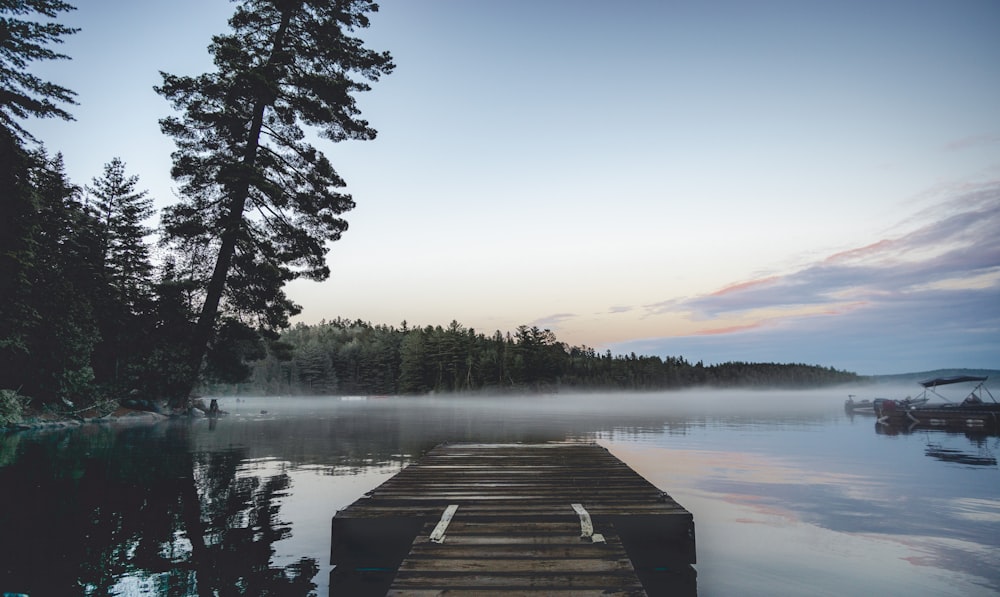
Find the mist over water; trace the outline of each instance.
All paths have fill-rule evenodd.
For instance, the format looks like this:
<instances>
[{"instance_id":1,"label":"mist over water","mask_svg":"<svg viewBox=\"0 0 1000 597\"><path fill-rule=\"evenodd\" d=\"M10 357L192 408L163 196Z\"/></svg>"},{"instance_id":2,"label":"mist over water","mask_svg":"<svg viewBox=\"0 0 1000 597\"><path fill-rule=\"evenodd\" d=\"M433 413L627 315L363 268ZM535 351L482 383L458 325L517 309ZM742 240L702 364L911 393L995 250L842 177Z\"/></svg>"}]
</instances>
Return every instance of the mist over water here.
<instances>
[{"instance_id":1,"label":"mist over water","mask_svg":"<svg viewBox=\"0 0 1000 597\"><path fill-rule=\"evenodd\" d=\"M764 417L770 420L821 418L831 415L831 404L842 404L848 394L860 392L859 388L847 389L833 389L796 391L711 389L640 393L581 393L521 394L492 396L451 394L438 396L383 398L361 397L297 397L241 398L239 403L234 397L220 398L220 404L234 415L248 417L290 417L328 412L344 412L354 408L374 413L393 411L419 417L435 419L442 413L467 418L470 424L489 424L505 421L526 422L540 429L550 424L554 434L565 432L567 418L577 419L595 425L609 426L635 424L647 425L653 422L677 419L730 420L746 417ZM258 405L268 411L264 415L259 412Z\"/></svg>"},{"instance_id":2,"label":"mist over water","mask_svg":"<svg viewBox=\"0 0 1000 597\"><path fill-rule=\"evenodd\" d=\"M402 397L217 397L227 416L217 420L173 421L155 425L90 426L68 431L23 433L0 438L0 485L20 488L0 494L0 527L28 540L0 548L0 589L36 594L197 594L206 587L251 585L285 595L328 594L331 516L442 442L597 441L693 512L696 528L699 595L840 595L845 594L990 595L1000 591L1000 574L994 566L1000 549L1000 437L972 433L886 432L869 416L848 416L842 407L847 396L900 398L915 393L913 387L855 387L802 391L696 390L678 392Z\"/></svg>"}]
</instances>

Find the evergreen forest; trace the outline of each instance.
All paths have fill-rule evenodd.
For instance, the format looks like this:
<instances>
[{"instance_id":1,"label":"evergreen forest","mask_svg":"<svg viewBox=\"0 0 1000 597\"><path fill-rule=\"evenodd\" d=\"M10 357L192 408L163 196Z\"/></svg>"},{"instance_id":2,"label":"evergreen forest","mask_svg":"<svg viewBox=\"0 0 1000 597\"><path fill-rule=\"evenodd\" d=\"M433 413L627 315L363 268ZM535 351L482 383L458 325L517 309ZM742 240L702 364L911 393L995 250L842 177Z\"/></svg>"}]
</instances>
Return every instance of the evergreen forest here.
<instances>
[{"instance_id":1,"label":"evergreen forest","mask_svg":"<svg viewBox=\"0 0 1000 597\"><path fill-rule=\"evenodd\" d=\"M285 332L264 358L251 363L248 379L235 385L208 380L203 390L214 394L269 395L393 395L400 394L537 392L611 390L648 391L702 387L804 388L859 381L857 374L814 365L732 362L705 366L701 361L693 364L683 358L599 353L588 347L571 347L559 341L551 330L521 325L512 333L482 334L453 321L449 326L409 327L406 322L397 327L340 319L315 325L298 324Z\"/></svg>"}]
</instances>

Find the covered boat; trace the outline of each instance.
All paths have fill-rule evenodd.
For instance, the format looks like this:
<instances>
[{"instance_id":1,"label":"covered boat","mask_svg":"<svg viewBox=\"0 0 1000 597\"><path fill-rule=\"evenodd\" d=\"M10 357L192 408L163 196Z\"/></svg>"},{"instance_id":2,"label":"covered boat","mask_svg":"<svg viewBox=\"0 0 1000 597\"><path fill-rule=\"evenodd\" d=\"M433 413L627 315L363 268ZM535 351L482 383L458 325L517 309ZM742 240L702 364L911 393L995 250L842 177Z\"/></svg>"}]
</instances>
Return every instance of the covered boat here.
<instances>
[{"instance_id":1,"label":"covered boat","mask_svg":"<svg viewBox=\"0 0 1000 597\"><path fill-rule=\"evenodd\" d=\"M1000 404L985 385L988 377L965 375L933 378L919 382L924 389L920 398L930 399L929 394L938 397L943 402L929 402L919 405L908 404L904 401L878 399L874 400L874 409L880 423L894 425L965 429L975 428L1000 432ZM937 392L938 387L972 382L975 386L959 403Z\"/></svg>"}]
</instances>

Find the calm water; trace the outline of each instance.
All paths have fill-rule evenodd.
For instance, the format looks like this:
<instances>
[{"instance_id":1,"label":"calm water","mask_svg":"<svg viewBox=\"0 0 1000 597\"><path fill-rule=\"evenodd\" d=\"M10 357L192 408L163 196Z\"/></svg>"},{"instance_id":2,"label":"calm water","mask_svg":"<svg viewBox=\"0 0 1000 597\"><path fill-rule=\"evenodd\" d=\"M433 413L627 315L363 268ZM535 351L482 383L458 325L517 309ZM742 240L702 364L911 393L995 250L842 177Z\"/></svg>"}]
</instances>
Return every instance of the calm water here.
<instances>
[{"instance_id":1,"label":"calm water","mask_svg":"<svg viewBox=\"0 0 1000 597\"><path fill-rule=\"evenodd\" d=\"M332 515L441 441L545 441L569 439L598 441L694 513L697 533L698 595L994 595L1000 592L1000 438L938 432L878 433L873 418L845 416L842 406L846 390L803 393L690 393L584 396L540 396L466 400L436 398L347 401L322 398L220 399L230 416L213 423L203 420L124 425L91 425L68 431L27 432L0 438L0 589L38 597L54 595L328 595L330 520Z\"/></svg>"}]
</instances>

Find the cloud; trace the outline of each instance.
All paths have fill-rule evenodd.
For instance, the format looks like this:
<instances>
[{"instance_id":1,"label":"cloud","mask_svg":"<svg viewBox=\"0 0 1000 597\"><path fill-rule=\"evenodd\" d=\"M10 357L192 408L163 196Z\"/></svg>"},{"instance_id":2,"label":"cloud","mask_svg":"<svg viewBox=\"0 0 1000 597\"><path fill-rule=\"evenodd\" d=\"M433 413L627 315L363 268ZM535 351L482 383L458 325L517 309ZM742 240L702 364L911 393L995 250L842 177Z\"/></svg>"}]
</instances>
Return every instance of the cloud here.
<instances>
[{"instance_id":1,"label":"cloud","mask_svg":"<svg viewBox=\"0 0 1000 597\"><path fill-rule=\"evenodd\" d=\"M944 148L949 151L958 151L975 147L987 146L1000 143L1000 134L985 134L979 135L971 136L956 140L949 143Z\"/></svg>"},{"instance_id":2,"label":"cloud","mask_svg":"<svg viewBox=\"0 0 1000 597\"><path fill-rule=\"evenodd\" d=\"M529 324L532 326L536 326L542 328L553 328L565 321L573 319L577 317L577 315L572 313L558 313L537 319Z\"/></svg>"},{"instance_id":3,"label":"cloud","mask_svg":"<svg viewBox=\"0 0 1000 597\"><path fill-rule=\"evenodd\" d=\"M765 287L781 279L777 276L771 276L766 278L739 283L728 286L711 294L710 296L724 296L730 294L737 293L761 287Z\"/></svg>"},{"instance_id":4,"label":"cloud","mask_svg":"<svg viewBox=\"0 0 1000 597\"><path fill-rule=\"evenodd\" d=\"M910 303L925 299L927 294L938 292L933 283L949 280L958 281L967 278L981 278L992 275L995 283L1000 282L1000 183L990 188L937 207L935 220L897 238L884 239L866 246L837 253L794 272L735 284L709 294L672 304L670 308L689 311L708 317L759 310L862 302L871 304Z\"/></svg>"},{"instance_id":5,"label":"cloud","mask_svg":"<svg viewBox=\"0 0 1000 597\"><path fill-rule=\"evenodd\" d=\"M682 354L688 358L718 362L729 360L757 360L824 364L877 373L879 367L900 367L904 371L926 366L1000 366L1000 229L1000 181L967 190L918 214L900 234L859 247L834 253L791 272L738 282L704 295L665 301L645 306L647 315L674 315L696 325L684 336L623 343L616 348L650 354Z\"/></svg>"},{"instance_id":6,"label":"cloud","mask_svg":"<svg viewBox=\"0 0 1000 597\"><path fill-rule=\"evenodd\" d=\"M613 306L609 308L608 312L613 314L630 312L635 308L631 306Z\"/></svg>"},{"instance_id":7,"label":"cloud","mask_svg":"<svg viewBox=\"0 0 1000 597\"><path fill-rule=\"evenodd\" d=\"M742 325L737 325L719 328L715 328L698 331L693 335L715 335L730 334L738 332L742 332L755 329L759 329L765 325L764 322L758 322Z\"/></svg>"}]
</instances>

